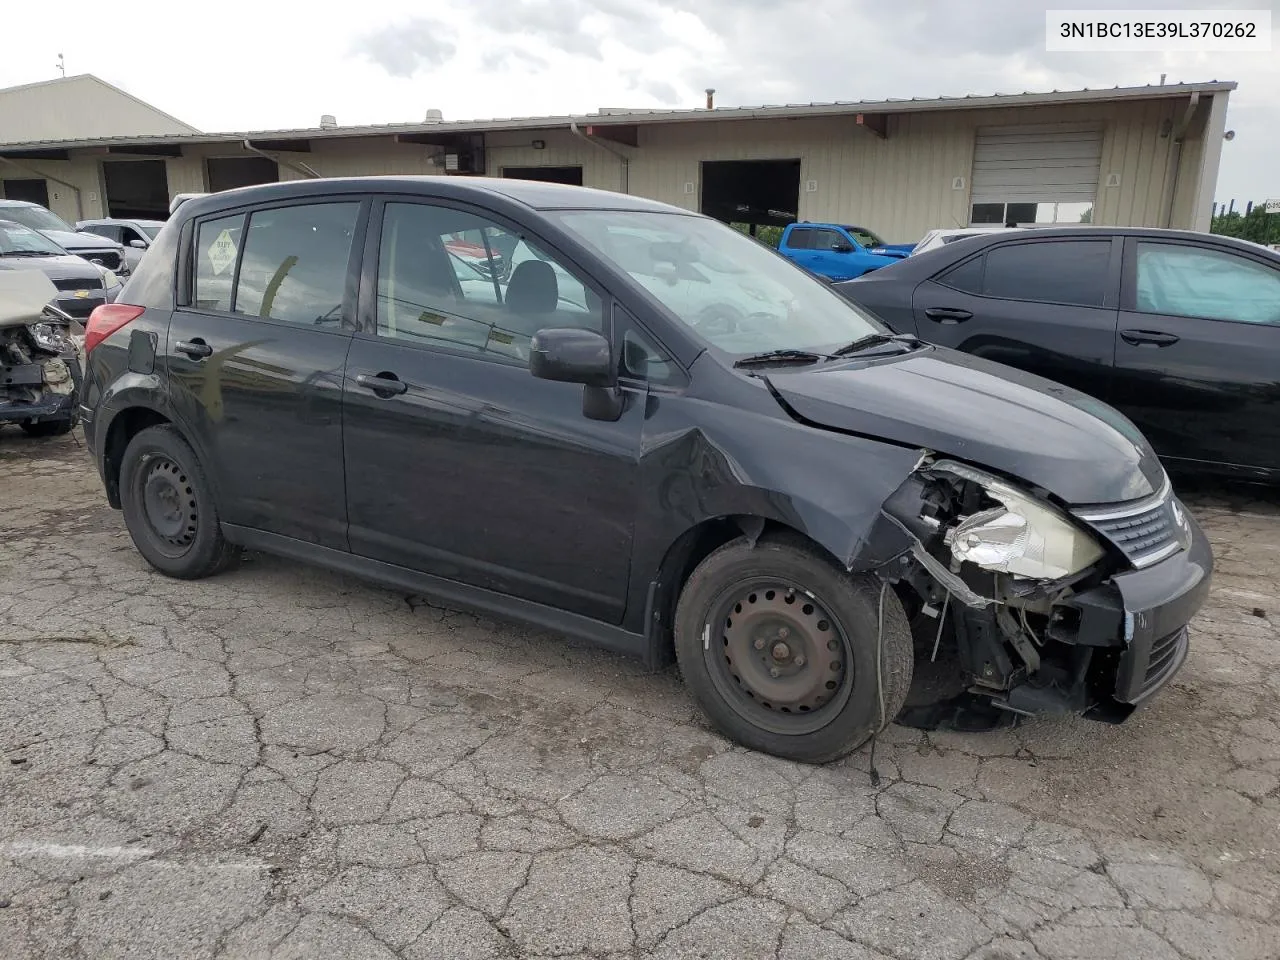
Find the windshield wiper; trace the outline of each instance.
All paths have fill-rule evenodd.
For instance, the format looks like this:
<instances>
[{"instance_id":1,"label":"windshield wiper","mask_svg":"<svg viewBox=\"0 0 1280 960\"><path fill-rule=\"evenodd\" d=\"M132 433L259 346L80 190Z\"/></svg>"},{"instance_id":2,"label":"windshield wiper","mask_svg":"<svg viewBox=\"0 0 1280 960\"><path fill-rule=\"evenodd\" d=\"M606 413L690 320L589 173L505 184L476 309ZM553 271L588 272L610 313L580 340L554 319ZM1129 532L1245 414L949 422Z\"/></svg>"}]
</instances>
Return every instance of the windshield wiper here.
<instances>
[{"instance_id":1,"label":"windshield wiper","mask_svg":"<svg viewBox=\"0 0 1280 960\"><path fill-rule=\"evenodd\" d=\"M734 361L734 367L743 367L782 363L797 363L808 364L831 358L830 355L799 349L778 349L747 356Z\"/></svg>"},{"instance_id":2,"label":"windshield wiper","mask_svg":"<svg viewBox=\"0 0 1280 960\"><path fill-rule=\"evenodd\" d=\"M895 343L910 347L922 342L916 336L909 334L895 334L873 333L860 338L833 351L832 356L837 357L843 357L853 355L877 346L890 343Z\"/></svg>"},{"instance_id":3,"label":"windshield wiper","mask_svg":"<svg viewBox=\"0 0 1280 960\"><path fill-rule=\"evenodd\" d=\"M0 256L11 257L38 257L57 256L58 254L47 252L19 250L0 252Z\"/></svg>"}]
</instances>

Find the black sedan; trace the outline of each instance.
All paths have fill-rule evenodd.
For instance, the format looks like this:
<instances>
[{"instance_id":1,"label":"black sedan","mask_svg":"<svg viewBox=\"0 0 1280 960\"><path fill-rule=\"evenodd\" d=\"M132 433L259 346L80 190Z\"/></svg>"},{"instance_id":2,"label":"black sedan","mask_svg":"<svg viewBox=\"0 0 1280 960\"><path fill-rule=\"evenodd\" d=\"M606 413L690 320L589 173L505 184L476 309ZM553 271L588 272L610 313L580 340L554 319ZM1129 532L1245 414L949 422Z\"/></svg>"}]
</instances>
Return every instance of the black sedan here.
<instances>
[{"instance_id":1,"label":"black sedan","mask_svg":"<svg viewBox=\"0 0 1280 960\"><path fill-rule=\"evenodd\" d=\"M1280 256L1261 246L1224 237L1170 230L1076 227L992 234L963 240L836 286L840 293L878 315L895 330L1026 370L1077 388L1120 409L1131 418L1170 467L1230 473L1260 479L1280 478Z\"/></svg>"}]
</instances>

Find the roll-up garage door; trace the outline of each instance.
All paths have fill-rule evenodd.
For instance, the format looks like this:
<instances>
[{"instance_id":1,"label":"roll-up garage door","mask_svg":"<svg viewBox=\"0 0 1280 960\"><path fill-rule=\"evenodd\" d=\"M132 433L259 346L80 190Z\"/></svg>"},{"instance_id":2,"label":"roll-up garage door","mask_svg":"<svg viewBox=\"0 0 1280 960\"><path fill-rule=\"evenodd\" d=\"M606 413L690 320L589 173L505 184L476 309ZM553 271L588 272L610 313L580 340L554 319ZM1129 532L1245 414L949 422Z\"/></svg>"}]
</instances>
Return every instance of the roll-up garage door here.
<instances>
[{"instance_id":1,"label":"roll-up garage door","mask_svg":"<svg viewBox=\"0 0 1280 960\"><path fill-rule=\"evenodd\" d=\"M1097 193L1103 133L1099 126L1085 124L1045 124L978 128L971 184L972 204L1075 203L1093 203Z\"/></svg>"}]
</instances>

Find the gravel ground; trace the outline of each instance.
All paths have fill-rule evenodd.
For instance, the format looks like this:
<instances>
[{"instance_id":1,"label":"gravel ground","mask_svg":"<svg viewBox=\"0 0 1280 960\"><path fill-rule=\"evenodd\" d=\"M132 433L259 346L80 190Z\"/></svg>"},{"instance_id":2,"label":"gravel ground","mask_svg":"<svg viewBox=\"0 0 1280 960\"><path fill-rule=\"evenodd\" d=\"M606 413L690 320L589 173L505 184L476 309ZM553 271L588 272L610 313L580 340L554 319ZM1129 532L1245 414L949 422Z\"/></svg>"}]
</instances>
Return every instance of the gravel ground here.
<instances>
[{"instance_id":1,"label":"gravel ground","mask_svg":"<svg viewBox=\"0 0 1280 960\"><path fill-rule=\"evenodd\" d=\"M1280 955L1280 493L1209 486L1187 494L1219 556L1215 590L1194 628L1189 664L1148 708L1119 728L1077 720L1039 721L991 734L924 733L893 727L878 744L879 786L870 784L865 751L831 767L806 767L741 750L710 731L674 676L554 636L445 609L293 563L255 555L233 573L195 584L162 579L141 562L75 436L37 443L8 427L0 435L0 952L9 958L378 958L599 957L959 960L1262 959Z\"/></svg>"}]
</instances>

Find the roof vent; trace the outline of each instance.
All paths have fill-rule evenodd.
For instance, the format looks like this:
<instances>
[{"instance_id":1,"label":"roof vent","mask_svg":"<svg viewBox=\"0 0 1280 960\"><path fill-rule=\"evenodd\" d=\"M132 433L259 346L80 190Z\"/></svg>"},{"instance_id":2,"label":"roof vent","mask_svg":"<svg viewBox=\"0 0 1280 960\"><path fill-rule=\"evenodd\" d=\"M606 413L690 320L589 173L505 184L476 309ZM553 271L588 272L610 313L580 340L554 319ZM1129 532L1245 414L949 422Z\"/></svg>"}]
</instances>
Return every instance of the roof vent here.
<instances>
[{"instance_id":1,"label":"roof vent","mask_svg":"<svg viewBox=\"0 0 1280 960\"><path fill-rule=\"evenodd\" d=\"M320 118L320 128L325 129L333 129L337 127L336 117L331 114L323 114Z\"/></svg>"},{"instance_id":2,"label":"roof vent","mask_svg":"<svg viewBox=\"0 0 1280 960\"><path fill-rule=\"evenodd\" d=\"M433 108L427 110L424 117L424 123L438 123L443 121L443 112L439 109Z\"/></svg>"}]
</instances>

